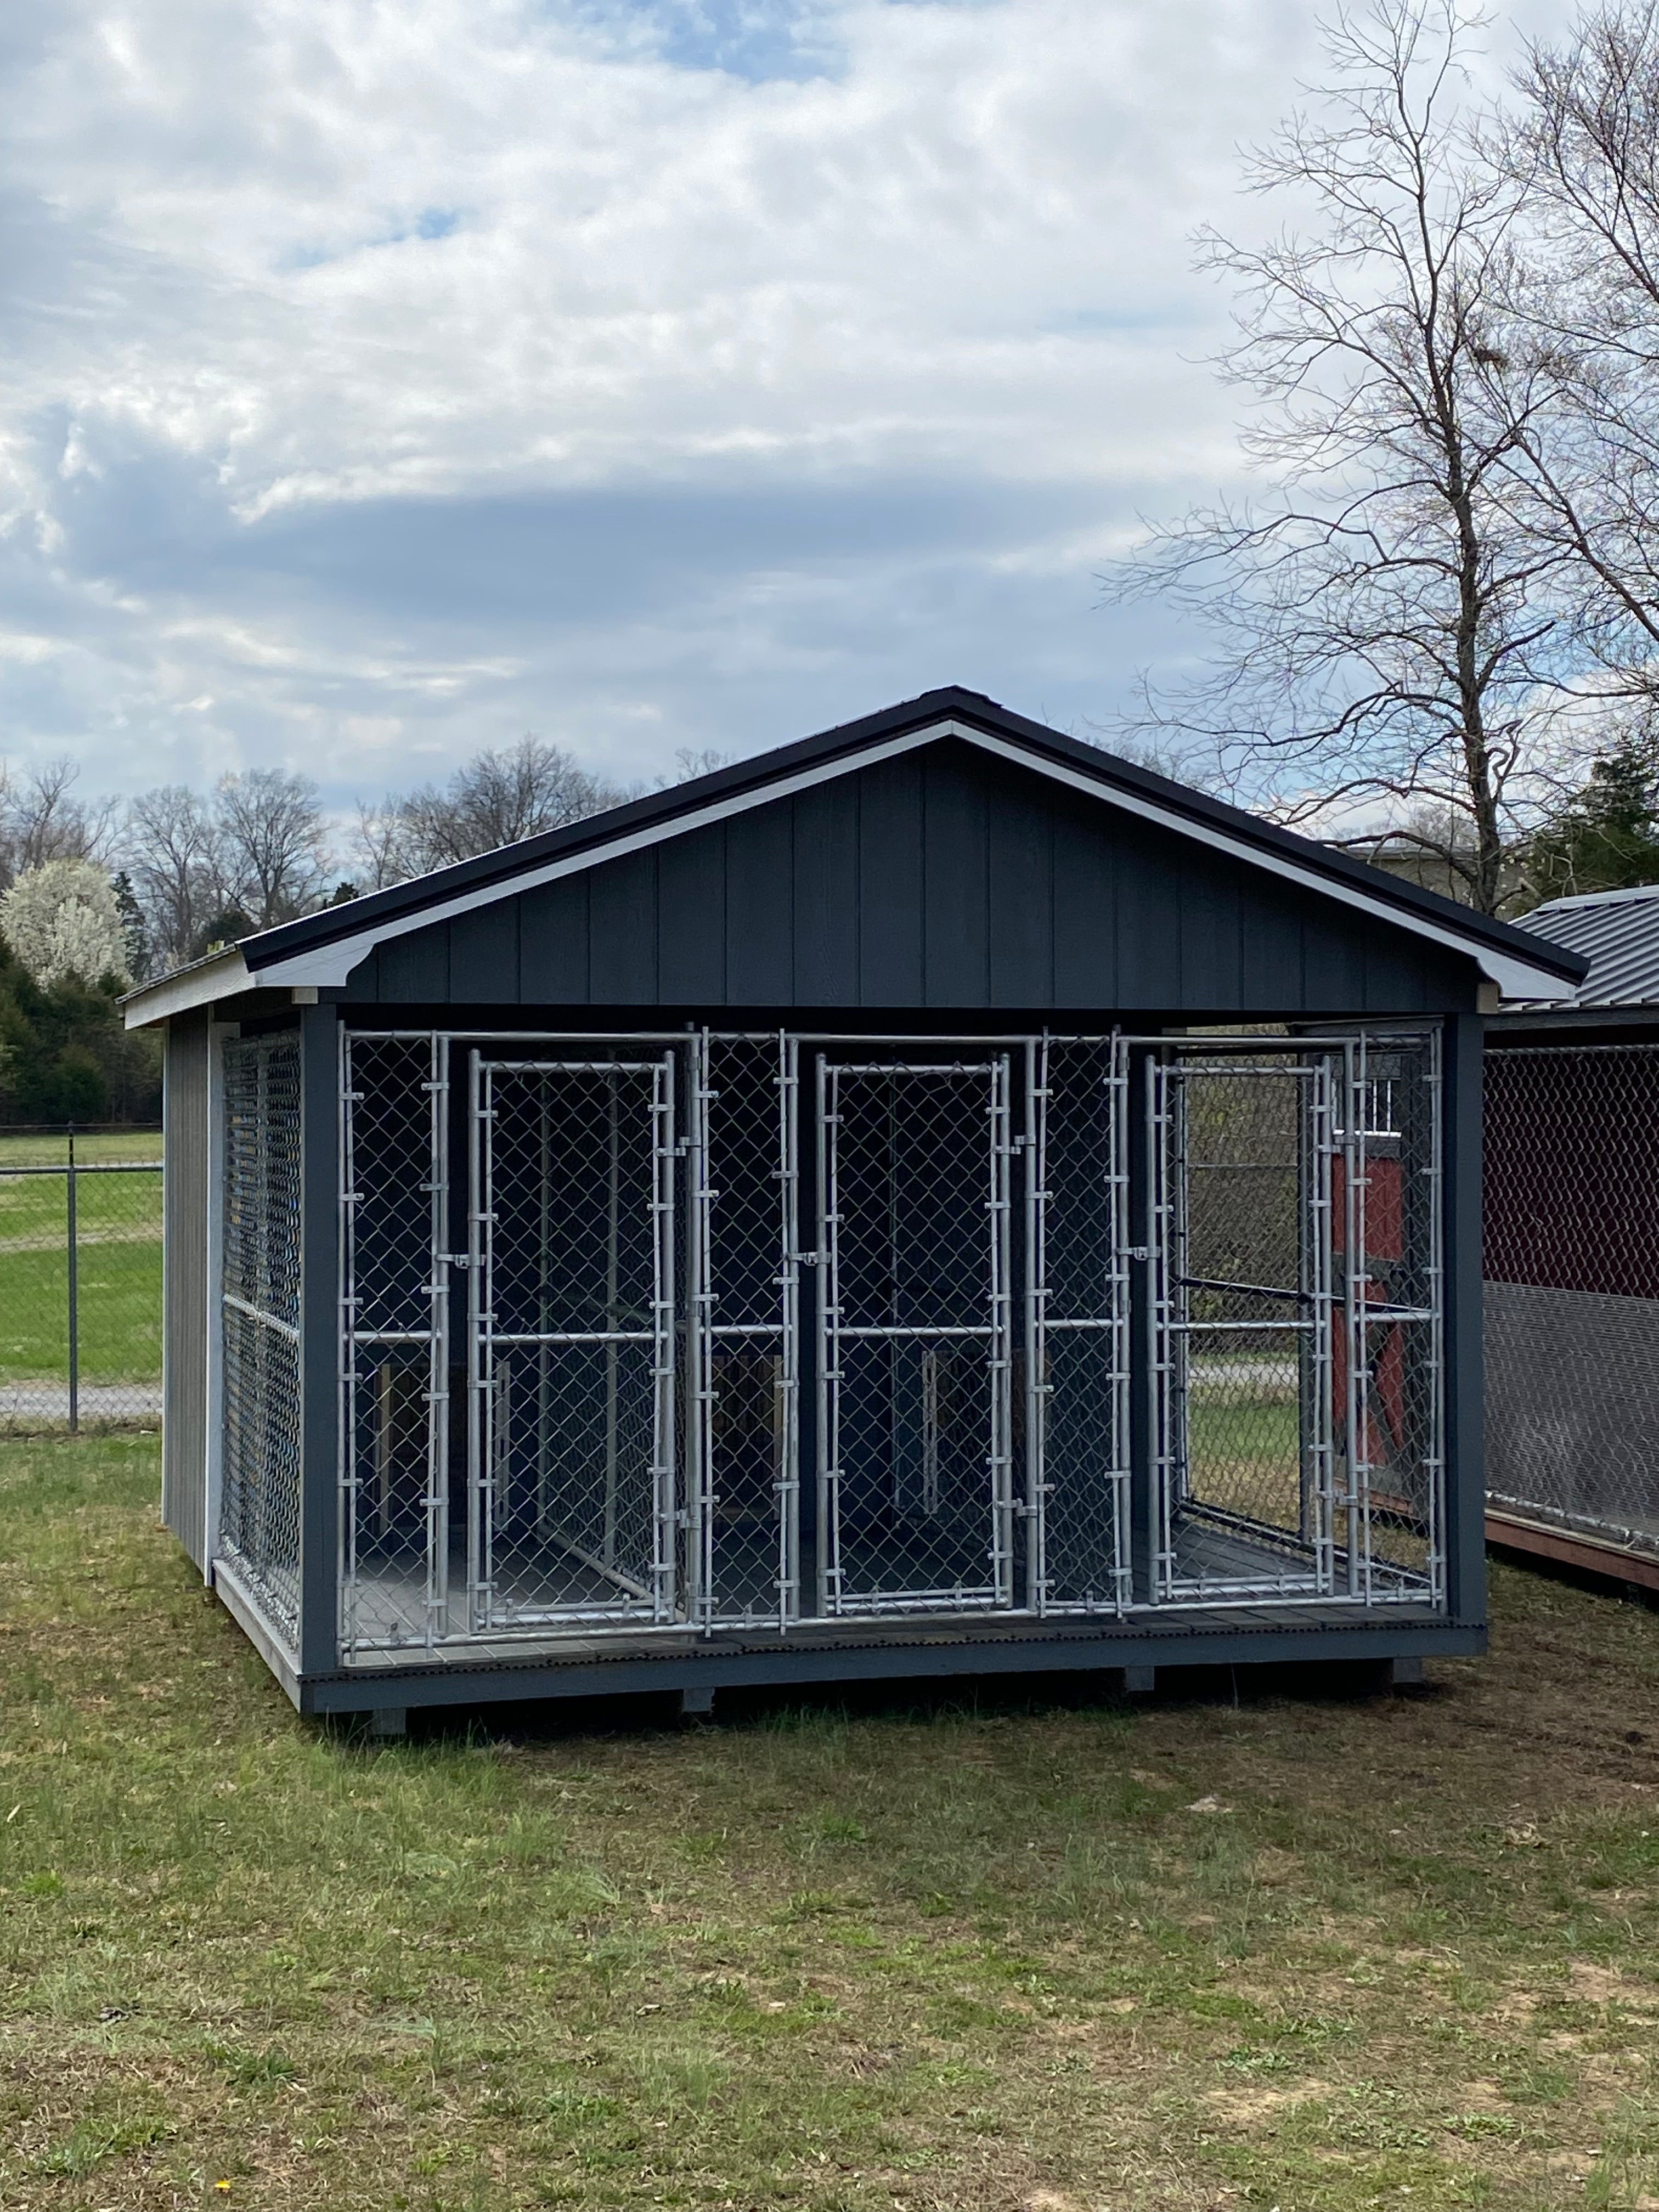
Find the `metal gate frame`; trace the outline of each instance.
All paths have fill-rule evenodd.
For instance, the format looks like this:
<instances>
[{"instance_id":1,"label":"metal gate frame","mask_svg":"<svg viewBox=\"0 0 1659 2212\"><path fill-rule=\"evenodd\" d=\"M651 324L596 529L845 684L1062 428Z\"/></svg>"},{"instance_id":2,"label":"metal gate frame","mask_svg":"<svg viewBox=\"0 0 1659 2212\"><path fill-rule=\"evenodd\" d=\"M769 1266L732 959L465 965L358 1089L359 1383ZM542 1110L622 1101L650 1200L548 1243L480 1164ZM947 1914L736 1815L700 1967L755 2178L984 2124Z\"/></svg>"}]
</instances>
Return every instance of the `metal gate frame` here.
<instances>
[{"instance_id":1,"label":"metal gate frame","mask_svg":"<svg viewBox=\"0 0 1659 2212\"><path fill-rule=\"evenodd\" d=\"M1334 1453L1332 1432L1332 1091L1330 1053L1297 1044L1278 1053L1255 1042L1239 1057L1203 1050L1147 1059L1146 1107L1152 1168L1150 1249L1157 1401L1155 1466L1158 1517L1153 1601L1165 1606L1212 1602L1222 1595L1253 1601L1304 1595L1328 1599L1334 1590ZM1193 1338L1231 1334L1306 1339L1298 1347L1299 1529L1285 1535L1306 1547L1310 1564L1279 1575L1194 1577L1182 1574L1176 1553L1176 1527L1190 1492L1191 1365ZM1252 1081L1296 1082L1297 1284L1235 1288L1295 1304L1295 1318L1202 1321L1193 1318L1191 1291L1221 1286L1200 1283L1188 1273L1188 1250L1192 1227L1189 1090L1193 1082ZM1203 1517L1255 1537L1260 1524L1206 1504Z\"/></svg>"},{"instance_id":2,"label":"metal gate frame","mask_svg":"<svg viewBox=\"0 0 1659 2212\"><path fill-rule=\"evenodd\" d=\"M898 1613L1012 1609L1014 1560L1012 1431L1011 1060L1006 1050L984 1060L928 1059L842 1060L821 1048L816 1054L815 1105L818 1250L822 1290L817 1317L818 1451L818 1609L826 1618L868 1617ZM938 1344L981 1340L986 1343L988 1389L986 1465L989 1579L983 1586L848 1591L842 1518L844 1346L862 1342ZM986 1077L985 1319L982 1323L907 1324L848 1319L842 1302L843 1217L840 1179L841 1087L845 1078L927 1081L928 1078ZM924 1436L929 1432L930 1407L924 1412Z\"/></svg>"},{"instance_id":3,"label":"metal gate frame","mask_svg":"<svg viewBox=\"0 0 1659 2212\"><path fill-rule=\"evenodd\" d=\"M623 1620L662 1626L677 1620L678 1532L684 1520L678 1493L676 1437L677 1305L675 1292L676 1137L675 1122L676 1060L672 1053L653 1059L506 1058L475 1047L469 1054L468 1555L468 1632L473 1636L581 1621ZM647 1345L652 1353L653 1407L650 1462L653 1536L650 1595L609 1606L589 1603L520 1607L501 1619L495 1544L510 1445L496 1356L504 1348ZM611 1097L614 1177L617 1084L623 1075L650 1079L652 1292L650 1326L644 1328L502 1330L496 1326L494 1295L496 1258L495 1088L500 1079L541 1075L588 1077L605 1085ZM620 1194L613 1179L611 1196L611 1265L614 1271Z\"/></svg>"},{"instance_id":4,"label":"metal gate frame","mask_svg":"<svg viewBox=\"0 0 1659 2212\"><path fill-rule=\"evenodd\" d=\"M1147 1047L1142 1104L1150 1155L1146 1235L1152 1303L1157 1541L1152 1602L1162 1609L1284 1604L1441 1602L1444 1584L1443 1230L1439 1034L1433 1030L1324 1037L1205 1037L1185 1042L1187 1057L1207 1075L1307 1076L1310 1095L1301 1114L1301 1276L1296 1294L1308 1317L1295 1322L1191 1322L1184 1255L1192 1218L1186 1172L1183 1042L1163 1037L1132 1041ZM1298 1573L1195 1579L1178 1572L1174 1534L1185 1497L1190 1336L1230 1329L1305 1334L1312 1352L1301 1374L1302 1528L1294 1534L1310 1563ZM1423 1081L1431 1097L1425 1279L1431 1292L1427 1304L1401 1304L1372 1296L1367 1266L1372 1127L1393 1079L1374 1073L1371 1052L1392 1048L1424 1053ZM1377 1328L1420 1331L1419 1360L1427 1380L1431 1427L1422 1461L1427 1479L1421 1516L1422 1571L1379 1564L1373 1539L1378 1514L1396 1503L1378 1487L1370 1442L1379 1431L1369 1346ZM1343 1219L1334 1218L1340 1164ZM1343 1388L1335 1390L1340 1346Z\"/></svg>"}]
</instances>

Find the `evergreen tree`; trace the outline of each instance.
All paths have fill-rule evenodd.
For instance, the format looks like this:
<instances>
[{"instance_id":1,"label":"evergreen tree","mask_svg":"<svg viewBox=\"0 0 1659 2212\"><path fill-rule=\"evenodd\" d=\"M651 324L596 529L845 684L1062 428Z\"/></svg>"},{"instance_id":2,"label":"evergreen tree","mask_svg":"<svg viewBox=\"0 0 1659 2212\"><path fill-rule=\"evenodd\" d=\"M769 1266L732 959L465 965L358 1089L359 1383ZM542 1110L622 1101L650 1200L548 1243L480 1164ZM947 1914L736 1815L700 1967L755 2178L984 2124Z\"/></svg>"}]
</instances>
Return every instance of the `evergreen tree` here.
<instances>
[{"instance_id":1,"label":"evergreen tree","mask_svg":"<svg viewBox=\"0 0 1659 2212\"><path fill-rule=\"evenodd\" d=\"M151 968L151 950L145 919L129 872L123 868L111 878L120 921L128 972L135 982L148 979Z\"/></svg>"},{"instance_id":2,"label":"evergreen tree","mask_svg":"<svg viewBox=\"0 0 1659 2212\"><path fill-rule=\"evenodd\" d=\"M1594 761L1585 784L1531 842L1523 871L1536 900L1638 886L1659 880L1659 744L1644 730L1624 733L1608 751Z\"/></svg>"}]
</instances>

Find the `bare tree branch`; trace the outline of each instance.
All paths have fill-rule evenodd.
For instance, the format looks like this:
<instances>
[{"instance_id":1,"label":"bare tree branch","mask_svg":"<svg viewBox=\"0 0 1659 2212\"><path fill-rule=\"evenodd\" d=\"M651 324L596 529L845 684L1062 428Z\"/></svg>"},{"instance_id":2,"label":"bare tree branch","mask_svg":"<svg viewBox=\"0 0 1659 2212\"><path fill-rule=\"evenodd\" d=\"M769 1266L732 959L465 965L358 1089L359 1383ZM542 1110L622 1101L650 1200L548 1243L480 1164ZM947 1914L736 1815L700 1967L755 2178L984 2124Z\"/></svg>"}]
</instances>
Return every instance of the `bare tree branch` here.
<instances>
[{"instance_id":1,"label":"bare tree branch","mask_svg":"<svg viewBox=\"0 0 1659 2212\"><path fill-rule=\"evenodd\" d=\"M1330 827L1369 811L1386 839L1421 801L1454 811L1468 832L1436 843L1450 884L1486 912L1501 902L1505 836L1534 793L1529 769L1544 709L1573 668L1569 550L1528 528L1517 483L1532 424L1555 397L1556 356L1511 306L1521 186L1511 172L1480 157L1458 113L1462 49L1475 21L1453 0L1378 0L1328 25L1329 79L1248 164L1253 189L1315 199L1316 226L1243 246L1211 230L1200 235L1200 264L1236 283L1237 339L1218 366L1248 404L1243 447L1273 486L1257 507L1204 509L1153 533L1141 552L1104 580L1112 598L1156 594L1205 626L1212 652L1194 683L1146 699L1129 733L1208 750L1216 779L1236 797L1291 822Z\"/></svg>"},{"instance_id":2,"label":"bare tree branch","mask_svg":"<svg viewBox=\"0 0 1659 2212\"><path fill-rule=\"evenodd\" d=\"M308 910L322 896L329 859L317 787L307 778L276 770L259 769L223 777L216 789L214 811L219 871L228 903L242 910L257 928L267 928Z\"/></svg>"},{"instance_id":3,"label":"bare tree branch","mask_svg":"<svg viewBox=\"0 0 1659 2212\"><path fill-rule=\"evenodd\" d=\"M360 808L355 849L372 887L401 880L581 820L616 803L625 795L588 772L562 749L527 735L509 750L483 750L457 769L443 786L427 784L378 808Z\"/></svg>"}]
</instances>

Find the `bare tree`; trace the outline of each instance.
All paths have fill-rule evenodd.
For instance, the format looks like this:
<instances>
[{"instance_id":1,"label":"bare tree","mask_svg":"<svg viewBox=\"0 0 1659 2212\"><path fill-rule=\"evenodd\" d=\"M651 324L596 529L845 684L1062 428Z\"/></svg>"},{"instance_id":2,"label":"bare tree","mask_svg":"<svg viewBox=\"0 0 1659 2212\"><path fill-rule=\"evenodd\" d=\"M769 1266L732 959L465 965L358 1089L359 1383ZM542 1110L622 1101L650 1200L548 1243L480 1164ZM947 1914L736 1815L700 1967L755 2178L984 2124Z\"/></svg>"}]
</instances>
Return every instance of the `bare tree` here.
<instances>
[{"instance_id":1,"label":"bare tree","mask_svg":"<svg viewBox=\"0 0 1659 2212\"><path fill-rule=\"evenodd\" d=\"M317 787L306 777L277 770L257 769L223 777L216 788L214 808L216 858L228 904L243 911L257 928L267 928L308 910L322 896L329 858Z\"/></svg>"},{"instance_id":2,"label":"bare tree","mask_svg":"<svg viewBox=\"0 0 1659 2212\"><path fill-rule=\"evenodd\" d=\"M1523 426L1525 515L1540 548L1570 555L1578 587L1577 621L1598 690L1615 697L1659 697L1659 9L1649 0L1623 5L1616 3L1582 14L1562 46L1532 45L1516 81L1522 108L1491 134L1490 149L1528 199L1531 241L1515 302L1553 358L1557 372L1548 400Z\"/></svg>"},{"instance_id":3,"label":"bare tree","mask_svg":"<svg viewBox=\"0 0 1659 2212\"><path fill-rule=\"evenodd\" d=\"M204 801L186 787L176 785L156 788L128 803L121 839L121 857L144 923L152 959L161 970L181 964L193 957L204 927L227 904L215 822Z\"/></svg>"},{"instance_id":4,"label":"bare tree","mask_svg":"<svg viewBox=\"0 0 1659 2212\"><path fill-rule=\"evenodd\" d=\"M362 889L371 893L405 879L408 872L402 865L402 823L400 802L394 798L376 805L358 801L355 829L350 842L358 878Z\"/></svg>"},{"instance_id":5,"label":"bare tree","mask_svg":"<svg viewBox=\"0 0 1659 2212\"><path fill-rule=\"evenodd\" d=\"M441 786L429 783L376 808L360 808L356 853L371 887L404 879L583 819L617 802L624 794L589 773L560 748L527 735L508 750L482 750Z\"/></svg>"},{"instance_id":6,"label":"bare tree","mask_svg":"<svg viewBox=\"0 0 1659 2212\"><path fill-rule=\"evenodd\" d=\"M73 791L80 771L68 758L60 758L22 776L0 768L0 890L21 874L56 860L87 860L101 863L108 854L119 804L111 799L88 805Z\"/></svg>"},{"instance_id":7,"label":"bare tree","mask_svg":"<svg viewBox=\"0 0 1659 2212\"><path fill-rule=\"evenodd\" d=\"M1147 700L1130 735L1207 755L1211 776L1236 796L1342 843L1374 848L1379 832L1434 860L1463 896L1489 913L1500 903L1505 830L1527 793L1540 707L1559 682L1569 641L1558 592L1565 551L1539 539L1518 514L1516 477L1531 422L1554 397L1555 355L1510 313L1519 185L1473 149L1461 118L1461 48L1471 25L1455 0L1379 0L1327 26L1329 80L1248 163L1250 185L1317 210L1308 235L1287 228L1258 246L1201 234L1200 262L1237 286L1237 338L1218 366L1254 405L1242 441L1273 486L1258 509L1202 511L1164 531L1106 580L1113 597L1159 593L1207 626L1213 653L1194 684Z\"/></svg>"},{"instance_id":8,"label":"bare tree","mask_svg":"<svg viewBox=\"0 0 1659 2212\"><path fill-rule=\"evenodd\" d=\"M662 780L661 787L685 782L715 772L732 764L733 757L730 753L711 747L696 748L682 746L676 749L674 776Z\"/></svg>"}]
</instances>

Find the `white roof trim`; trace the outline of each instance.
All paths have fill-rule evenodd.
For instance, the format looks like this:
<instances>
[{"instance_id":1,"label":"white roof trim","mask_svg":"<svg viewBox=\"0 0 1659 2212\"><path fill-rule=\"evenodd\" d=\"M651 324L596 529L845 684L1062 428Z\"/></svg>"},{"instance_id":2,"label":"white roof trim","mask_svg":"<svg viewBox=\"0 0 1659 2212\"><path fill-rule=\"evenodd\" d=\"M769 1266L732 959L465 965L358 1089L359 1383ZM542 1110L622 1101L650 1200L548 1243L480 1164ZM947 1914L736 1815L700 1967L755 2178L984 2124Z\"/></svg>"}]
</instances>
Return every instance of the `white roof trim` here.
<instances>
[{"instance_id":1,"label":"white roof trim","mask_svg":"<svg viewBox=\"0 0 1659 2212\"><path fill-rule=\"evenodd\" d=\"M124 1003L124 1024L128 1030L141 1028L255 987L255 979L249 970L239 948L232 947L211 959L205 960L132 993Z\"/></svg>"},{"instance_id":2,"label":"white roof trim","mask_svg":"<svg viewBox=\"0 0 1659 2212\"><path fill-rule=\"evenodd\" d=\"M862 767L903 755L945 736L954 737L1171 831L1475 960L1483 976L1498 985L1506 998L1571 999L1574 987L1522 957L1474 944L1458 932L1146 797L1107 786L1078 769L1040 757L1018 744L947 716L896 737L881 740L650 825L628 831L583 851L542 863L394 918L374 923L344 939L221 980L217 964L161 983L137 996L127 1016L147 1022L253 985L342 988L358 964L382 944L823 784ZM188 994L163 1006L160 998L176 986Z\"/></svg>"}]
</instances>

